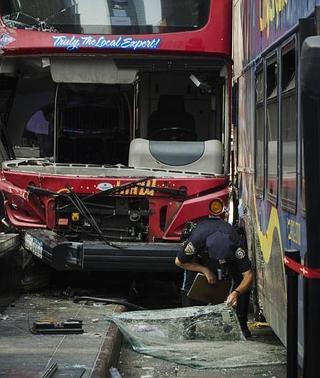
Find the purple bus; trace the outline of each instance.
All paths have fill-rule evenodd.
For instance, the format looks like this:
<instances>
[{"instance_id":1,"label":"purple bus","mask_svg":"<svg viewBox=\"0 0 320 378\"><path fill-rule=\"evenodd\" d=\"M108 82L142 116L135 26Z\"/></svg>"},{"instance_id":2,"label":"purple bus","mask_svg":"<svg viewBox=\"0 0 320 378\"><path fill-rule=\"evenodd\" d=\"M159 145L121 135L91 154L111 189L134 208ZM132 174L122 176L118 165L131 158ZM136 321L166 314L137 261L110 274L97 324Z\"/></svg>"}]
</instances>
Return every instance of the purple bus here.
<instances>
[{"instance_id":1,"label":"purple bus","mask_svg":"<svg viewBox=\"0 0 320 378\"><path fill-rule=\"evenodd\" d=\"M320 139L318 134L320 85L319 66L320 61L319 12L319 0L304 1L292 0L255 0L249 1L234 1L233 9L234 41L234 134L236 181L239 197L238 209L240 222L245 226L248 245L256 271L254 298L256 312L265 317L288 350L288 376L297 376L297 370L305 377L318 377L316 352L320 336L319 316L320 312L320 232L318 189L319 191Z\"/></svg>"}]
</instances>

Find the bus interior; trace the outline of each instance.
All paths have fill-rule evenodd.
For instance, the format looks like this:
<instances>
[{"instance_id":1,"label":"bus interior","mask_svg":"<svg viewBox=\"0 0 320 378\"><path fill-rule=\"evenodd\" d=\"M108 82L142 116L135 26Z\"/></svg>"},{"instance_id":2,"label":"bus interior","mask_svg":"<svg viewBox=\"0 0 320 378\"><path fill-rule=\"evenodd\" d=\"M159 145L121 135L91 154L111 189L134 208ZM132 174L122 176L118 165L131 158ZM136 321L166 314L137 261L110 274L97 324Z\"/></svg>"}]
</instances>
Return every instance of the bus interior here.
<instances>
[{"instance_id":1,"label":"bus interior","mask_svg":"<svg viewBox=\"0 0 320 378\"><path fill-rule=\"evenodd\" d=\"M220 143L222 156L228 141L228 93L227 79L228 73L224 61L217 59L153 59L143 58L139 59L78 57L43 57L39 58L4 58L1 63L0 74L0 103L1 136L8 154L12 158L28 158L35 159L44 158L53 163L112 165L128 165L130 144L135 138L150 141L188 142L202 142L214 140Z\"/></svg>"}]
</instances>

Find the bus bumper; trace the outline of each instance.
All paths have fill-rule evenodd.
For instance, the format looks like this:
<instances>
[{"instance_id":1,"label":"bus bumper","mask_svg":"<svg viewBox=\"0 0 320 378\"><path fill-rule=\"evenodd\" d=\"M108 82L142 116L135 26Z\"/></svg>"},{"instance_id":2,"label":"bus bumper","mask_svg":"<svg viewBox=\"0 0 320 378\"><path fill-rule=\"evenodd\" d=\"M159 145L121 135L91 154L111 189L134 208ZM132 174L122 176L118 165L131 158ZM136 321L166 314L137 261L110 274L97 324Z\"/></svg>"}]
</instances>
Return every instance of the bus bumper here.
<instances>
[{"instance_id":1,"label":"bus bumper","mask_svg":"<svg viewBox=\"0 0 320 378\"><path fill-rule=\"evenodd\" d=\"M71 242L52 231L34 229L25 231L23 239L23 245L25 249L53 268L59 271L73 270L86 271L142 271L167 272L180 270L173 264L180 247L180 243L133 243L118 242L114 243L118 248L113 247L100 240L96 241Z\"/></svg>"}]
</instances>

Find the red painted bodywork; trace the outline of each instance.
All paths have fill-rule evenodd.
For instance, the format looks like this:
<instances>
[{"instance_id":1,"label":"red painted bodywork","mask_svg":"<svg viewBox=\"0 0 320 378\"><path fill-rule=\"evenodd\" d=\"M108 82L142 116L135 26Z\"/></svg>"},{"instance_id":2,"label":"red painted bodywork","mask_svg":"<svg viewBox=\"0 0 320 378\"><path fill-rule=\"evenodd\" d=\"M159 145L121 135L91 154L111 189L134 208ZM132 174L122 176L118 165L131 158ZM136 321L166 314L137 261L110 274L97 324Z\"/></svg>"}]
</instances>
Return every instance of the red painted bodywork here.
<instances>
[{"instance_id":1,"label":"red painted bodywork","mask_svg":"<svg viewBox=\"0 0 320 378\"><path fill-rule=\"evenodd\" d=\"M3 57L24 56L42 56L83 54L106 55L118 55L131 57L134 53L143 56L157 56L179 55L217 57L223 58L231 64L231 0L213 0L211 6L207 24L201 29L194 31L144 35L131 35L130 37L142 40L146 39L161 38L161 43L157 49L135 51L116 49L81 48L74 51L53 47L53 36L61 35L70 37L74 34L64 34L7 28L4 24L0 24L0 33L11 37L12 41L0 50ZM0 174L0 191L5 194L5 209L9 221L16 229L43 228L53 230L59 229L58 222L55 212L55 195L38 195L32 194L27 190L28 184L55 192L71 187L76 194L81 195L96 193L98 184L105 182L106 178L75 176L52 175L44 173L34 173L12 170L2 170ZM222 177L207 176L189 177L184 178L156 178L157 186L176 189L183 187L187 189L187 197L183 200L174 198L166 194L154 192L154 195L144 194L148 198L150 213L149 218L148 241L178 241L186 222L206 217L210 214L209 206L212 200L219 198L227 205L229 196L229 175ZM111 185L122 185L136 180L128 177L115 178L106 179ZM160 210L166 206L166 223L161 229L160 218ZM77 37L82 37L87 35L73 35ZM229 63L228 72L232 72ZM228 111L230 117L230 101ZM109 35L108 38L118 37ZM230 80L228 87L232 84Z\"/></svg>"},{"instance_id":2,"label":"red painted bodywork","mask_svg":"<svg viewBox=\"0 0 320 378\"><path fill-rule=\"evenodd\" d=\"M30 194L26 189L28 185L39 187L55 192L60 192L70 187L79 195L88 195L98 192L97 186L101 183L106 182L106 178L98 178L88 177L84 178L65 176L54 176L50 175L10 171L2 171L0 185L0 191L5 192L6 196L5 208L9 219L13 226L21 229L34 228L44 228L53 229L57 228L57 220L55 216L55 200L53 195L40 195ZM149 222L149 232L148 237L149 241L161 240L179 240L182 229L187 221L199 219L206 216L210 213L209 206L212 200L218 198L226 204L229 195L228 178L208 178L201 177L197 178L156 179L156 186L175 189L187 188L187 196L185 200L176 200L168 195L162 193L144 194L149 200L150 211ZM117 186L129 183L136 180L125 178L107 178L108 183ZM166 224L163 231L160 226L160 208L167 206Z\"/></svg>"},{"instance_id":3,"label":"red painted bodywork","mask_svg":"<svg viewBox=\"0 0 320 378\"><path fill-rule=\"evenodd\" d=\"M156 50L152 50L152 55L157 54L170 53L180 53L208 55L220 55L230 59L231 53L231 0L216 0L211 3L209 18L207 24L201 29L194 31L171 33L136 35L130 36L141 40L146 39L161 38L161 46ZM52 43L52 36L62 35L82 37L86 35L52 33L46 32L19 30L8 29L3 24L0 33L4 32L14 38L15 40L2 49L4 55L29 55L66 53L66 49L53 48ZM121 53L128 54L129 50L94 49L90 48L81 48L75 53L93 53L97 54L114 53ZM136 50L134 54L141 53L148 53L148 50ZM108 37L118 37L109 35Z\"/></svg>"}]
</instances>

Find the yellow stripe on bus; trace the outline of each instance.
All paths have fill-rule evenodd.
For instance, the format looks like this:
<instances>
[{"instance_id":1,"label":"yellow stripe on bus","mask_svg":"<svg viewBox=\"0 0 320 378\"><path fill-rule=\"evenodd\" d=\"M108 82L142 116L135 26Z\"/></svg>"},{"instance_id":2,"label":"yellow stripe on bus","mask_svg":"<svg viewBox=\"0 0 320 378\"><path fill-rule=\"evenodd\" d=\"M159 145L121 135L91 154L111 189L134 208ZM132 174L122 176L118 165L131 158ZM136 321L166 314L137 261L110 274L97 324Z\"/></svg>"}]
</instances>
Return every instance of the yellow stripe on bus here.
<instances>
[{"instance_id":1,"label":"yellow stripe on bus","mask_svg":"<svg viewBox=\"0 0 320 378\"><path fill-rule=\"evenodd\" d=\"M277 231L279 237L279 241L281 250L281 254L283 255L283 249L281 235L280 223L278 213L276 208L272 206L270 215L269 222L265 235L261 230L258 215L256 200L256 196L254 196L254 202L255 212L257 227L257 231L258 237L260 244L263 257L265 262L268 263L270 259L272 250L273 235L275 230Z\"/></svg>"}]
</instances>

